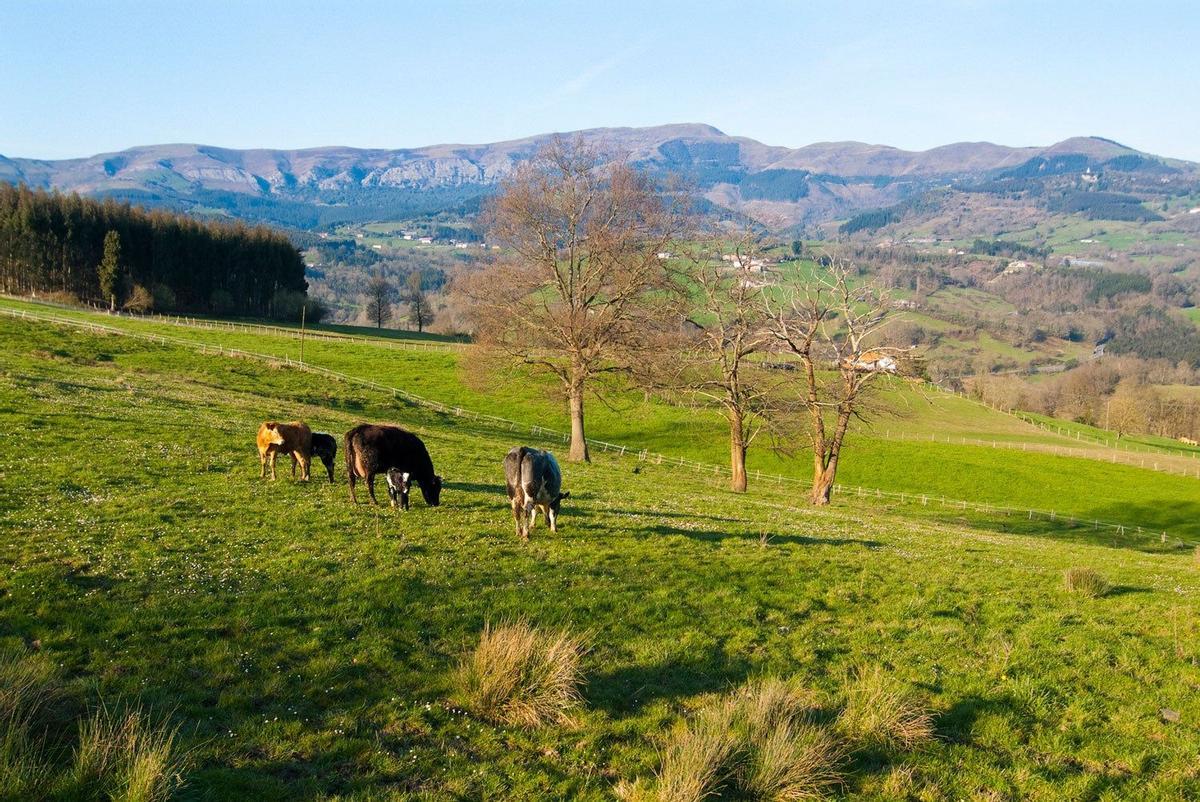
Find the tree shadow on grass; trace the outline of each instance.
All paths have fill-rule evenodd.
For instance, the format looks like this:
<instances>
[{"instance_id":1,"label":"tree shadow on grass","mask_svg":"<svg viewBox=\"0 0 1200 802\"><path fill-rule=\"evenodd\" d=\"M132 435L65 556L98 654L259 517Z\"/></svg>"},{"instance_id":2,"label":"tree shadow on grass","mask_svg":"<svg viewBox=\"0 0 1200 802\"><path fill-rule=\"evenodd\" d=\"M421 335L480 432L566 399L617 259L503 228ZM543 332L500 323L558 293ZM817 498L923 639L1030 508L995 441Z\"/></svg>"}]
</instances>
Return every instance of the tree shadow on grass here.
<instances>
[{"instance_id":1,"label":"tree shadow on grass","mask_svg":"<svg viewBox=\"0 0 1200 802\"><path fill-rule=\"evenodd\" d=\"M1008 534L1057 540L1158 554L1180 554L1192 551L1191 541L1200 540L1200 535L1193 531L1200 520L1200 504L1182 504L1163 502L1157 505L1121 505L1099 509L1072 516L1060 514L1051 517L1047 514L1016 511L1006 515L1001 512L983 512L953 508L924 510L920 517L941 523L983 532ZM1166 517L1161 510L1162 506L1173 506L1173 511ZM1122 529L1104 524L1123 522Z\"/></svg>"},{"instance_id":2,"label":"tree shadow on grass","mask_svg":"<svg viewBox=\"0 0 1200 802\"><path fill-rule=\"evenodd\" d=\"M466 482L458 482L448 481L444 483L443 488L447 490L496 494L502 498L506 495L506 490L505 486L500 484L490 484Z\"/></svg>"},{"instance_id":3,"label":"tree shadow on grass","mask_svg":"<svg viewBox=\"0 0 1200 802\"><path fill-rule=\"evenodd\" d=\"M714 646L704 651L675 656L664 661L646 665L628 665L591 675L584 692L588 705L601 708L615 716L636 714L644 705L658 699L676 699L704 693L723 691L736 686L747 678L751 666L743 657L728 654L721 646Z\"/></svg>"},{"instance_id":4,"label":"tree shadow on grass","mask_svg":"<svg viewBox=\"0 0 1200 802\"><path fill-rule=\"evenodd\" d=\"M691 539L709 542L716 542L732 539L736 539L763 543L763 534L756 532L689 529L660 524L652 527L645 527L642 531L657 535L680 535ZM835 546L858 545L872 550L882 547L882 542L872 540L851 538L833 538L773 533L765 533L767 546L784 544L812 546L819 545L830 545Z\"/></svg>"}]
</instances>

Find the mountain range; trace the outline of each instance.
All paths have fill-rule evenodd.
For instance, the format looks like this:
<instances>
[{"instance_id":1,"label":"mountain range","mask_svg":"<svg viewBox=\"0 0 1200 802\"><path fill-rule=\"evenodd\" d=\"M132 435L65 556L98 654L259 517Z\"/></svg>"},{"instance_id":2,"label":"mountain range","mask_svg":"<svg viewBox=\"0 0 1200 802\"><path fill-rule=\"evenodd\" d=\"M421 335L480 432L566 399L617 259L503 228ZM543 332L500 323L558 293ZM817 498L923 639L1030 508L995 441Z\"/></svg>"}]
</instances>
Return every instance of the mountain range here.
<instances>
[{"instance_id":1,"label":"mountain range","mask_svg":"<svg viewBox=\"0 0 1200 802\"><path fill-rule=\"evenodd\" d=\"M1000 182L1003 190L1058 176L1117 176L1122 191L1160 193L1181 183L1191 185L1200 177L1200 165L1150 155L1101 137L1076 137L1045 147L1008 147L985 142L955 143L920 152L858 142L821 142L797 148L766 145L751 138L731 136L705 124L681 124L639 128L601 128L563 134L652 171L685 177L715 210L738 212L778 229L842 220L865 210L886 208L940 188L987 187ZM45 160L0 156L0 180L199 213L220 214L306 228L356 220L389 219L447 211L470 212L512 169L560 134L548 134L479 146L450 144L391 150L333 146L295 150L258 149L240 150L193 144L149 145L77 159Z\"/></svg>"}]
</instances>

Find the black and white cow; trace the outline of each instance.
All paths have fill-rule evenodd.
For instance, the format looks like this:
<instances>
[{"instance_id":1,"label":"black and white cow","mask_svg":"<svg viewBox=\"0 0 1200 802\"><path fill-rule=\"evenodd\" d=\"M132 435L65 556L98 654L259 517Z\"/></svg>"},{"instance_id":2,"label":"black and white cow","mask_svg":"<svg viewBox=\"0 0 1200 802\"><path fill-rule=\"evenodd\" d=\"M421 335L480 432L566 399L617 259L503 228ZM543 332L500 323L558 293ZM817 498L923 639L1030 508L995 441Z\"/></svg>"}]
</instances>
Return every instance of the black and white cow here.
<instances>
[{"instance_id":1,"label":"black and white cow","mask_svg":"<svg viewBox=\"0 0 1200 802\"><path fill-rule=\"evenodd\" d=\"M557 532L557 518L562 500L571 496L561 490L562 481L561 470L555 458L550 452L521 445L510 450L504 460L507 491L518 536L527 542L539 508L546 515L551 532Z\"/></svg>"}]
</instances>

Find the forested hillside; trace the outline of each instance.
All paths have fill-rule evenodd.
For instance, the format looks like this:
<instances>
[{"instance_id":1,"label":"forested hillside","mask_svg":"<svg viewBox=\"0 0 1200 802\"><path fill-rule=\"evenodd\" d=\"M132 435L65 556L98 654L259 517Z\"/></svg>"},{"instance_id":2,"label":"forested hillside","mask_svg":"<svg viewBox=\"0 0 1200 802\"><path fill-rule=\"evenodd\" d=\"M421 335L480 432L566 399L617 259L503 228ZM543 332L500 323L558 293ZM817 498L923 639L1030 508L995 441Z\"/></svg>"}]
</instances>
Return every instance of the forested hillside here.
<instances>
[{"instance_id":1,"label":"forested hillside","mask_svg":"<svg viewBox=\"0 0 1200 802\"><path fill-rule=\"evenodd\" d=\"M0 183L0 289L13 294L58 293L70 300L91 300L135 309L265 316L298 314L307 288L301 256L286 236L264 227L249 227L240 223L212 223L161 211L148 211L109 199L102 201Z\"/></svg>"}]
</instances>

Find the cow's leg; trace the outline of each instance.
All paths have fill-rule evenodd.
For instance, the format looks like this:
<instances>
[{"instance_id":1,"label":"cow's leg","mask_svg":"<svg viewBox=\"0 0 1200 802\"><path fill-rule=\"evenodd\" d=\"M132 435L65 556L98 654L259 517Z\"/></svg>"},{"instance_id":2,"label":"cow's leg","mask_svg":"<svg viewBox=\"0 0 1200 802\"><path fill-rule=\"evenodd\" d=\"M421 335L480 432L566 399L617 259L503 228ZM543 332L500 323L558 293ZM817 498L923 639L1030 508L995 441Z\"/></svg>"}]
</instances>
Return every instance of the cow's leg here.
<instances>
[{"instance_id":1,"label":"cow's leg","mask_svg":"<svg viewBox=\"0 0 1200 802\"><path fill-rule=\"evenodd\" d=\"M522 506L518 498L515 497L510 500L510 506L515 526L517 536L522 539L528 539L523 528L522 513Z\"/></svg>"},{"instance_id":2,"label":"cow's leg","mask_svg":"<svg viewBox=\"0 0 1200 802\"><path fill-rule=\"evenodd\" d=\"M333 460L331 459L325 460L327 459L322 458L323 463L327 470L330 485L334 483L334 469Z\"/></svg>"},{"instance_id":3,"label":"cow's leg","mask_svg":"<svg viewBox=\"0 0 1200 802\"><path fill-rule=\"evenodd\" d=\"M301 468L301 480L306 482L310 481L311 455L307 455L301 454L297 459Z\"/></svg>"},{"instance_id":4,"label":"cow's leg","mask_svg":"<svg viewBox=\"0 0 1200 802\"><path fill-rule=\"evenodd\" d=\"M267 459L266 452L259 450L260 462L260 479L265 479L266 475L266 461Z\"/></svg>"},{"instance_id":5,"label":"cow's leg","mask_svg":"<svg viewBox=\"0 0 1200 802\"><path fill-rule=\"evenodd\" d=\"M278 452L274 451L269 452L270 476L271 481L276 481L276 474L275 465Z\"/></svg>"},{"instance_id":6,"label":"cow's leg","mask_svg":"<svg viewBox=\"0 0 1200 802\"><path fill-rule=\"evenodd\" d=\"M530 533L535 526L537 513L537 505L531 498L527 497L525 505L525 511L527 522L526 531Z\"/></svg>"},{"instance_id":7,"label":"cow's leg","mask_svg":"<svg viewBox=\"0 0 1200 802\"><path fill-rule=\"evenodd\" d=\"M296 470L298 458L295 452L290 452L289 454L291 461L291 466L293 479L297 478L296 477Z\"/></svg>"},{"instance_id":8,"label":"cow's leg","mask_svg":"<svg viewBox=\"0 0 1200 802\"><path fill-rule=\"evenodd\" d=\"M557 533L556 524L557 516L552 506L546 506L545 512L548 522L551 533Z\"/></svg>"},{"instance_id":9,"label":"cow's leg","mask_svg":"<svg viewBox=\"0 0 1200 802\"><path fill-rule=\"evenodd\" d=\"M374 485L376 474L374 473L368 473L366 479L368 486L370 498L374 504L378 506L378 502L375 495Z\"/></svg>"},{"instance_id":10,"label":"cow's leg","mask_svg":"<svg viewBox=\"0 0 1200 802\"><path fill-rule=\"evenodd\" d=\"M355 487L357 480L357 475L351 470L347 471L350 494L352 503L357 504L357 500Z\"/></svg>"}]
</instances>

